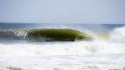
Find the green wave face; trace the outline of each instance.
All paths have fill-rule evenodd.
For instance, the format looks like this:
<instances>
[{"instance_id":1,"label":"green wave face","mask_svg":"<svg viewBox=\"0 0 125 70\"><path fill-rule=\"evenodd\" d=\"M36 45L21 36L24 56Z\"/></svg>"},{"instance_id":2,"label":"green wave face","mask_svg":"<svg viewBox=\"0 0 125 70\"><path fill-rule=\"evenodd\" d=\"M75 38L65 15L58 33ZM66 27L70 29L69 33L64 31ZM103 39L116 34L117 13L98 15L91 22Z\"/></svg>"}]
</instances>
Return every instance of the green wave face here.
<instances>
[{"instance_id":1,"label":"green wave face","mask_svg":"<svg viewBox=\"0 0 125 70\"><path fill-rule=\"evenodd\" d=\"M33 29L27 32L27 34L26 39L32 41L68 41L83 40L88 39L88 35L77 30L69 29Z\"/></svg>"}]
</instances>

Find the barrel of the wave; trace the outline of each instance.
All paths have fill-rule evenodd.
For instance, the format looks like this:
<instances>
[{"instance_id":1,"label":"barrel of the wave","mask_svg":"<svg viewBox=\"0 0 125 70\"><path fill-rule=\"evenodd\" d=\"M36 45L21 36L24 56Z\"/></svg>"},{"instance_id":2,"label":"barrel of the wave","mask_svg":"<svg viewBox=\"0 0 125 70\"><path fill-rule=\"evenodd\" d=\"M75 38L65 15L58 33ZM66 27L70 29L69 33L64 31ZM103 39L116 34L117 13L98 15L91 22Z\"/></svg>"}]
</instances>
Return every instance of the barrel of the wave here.
<instances>
[{"instance_id":1,"label":"barrel of the wave","mask_svg":"<svg viewBox=\"0 0 125 70\"><path fill-rule=\"evenodd\" d=\"M26 39L29 41L36 41L40 42L44 41L48 42L57 41L68 41L83 40L91 40L92 39L88 34L81 32L77 30L69 29L31 29L33 30L29 30L27 33Z\"/></svg>"}]
</instances>

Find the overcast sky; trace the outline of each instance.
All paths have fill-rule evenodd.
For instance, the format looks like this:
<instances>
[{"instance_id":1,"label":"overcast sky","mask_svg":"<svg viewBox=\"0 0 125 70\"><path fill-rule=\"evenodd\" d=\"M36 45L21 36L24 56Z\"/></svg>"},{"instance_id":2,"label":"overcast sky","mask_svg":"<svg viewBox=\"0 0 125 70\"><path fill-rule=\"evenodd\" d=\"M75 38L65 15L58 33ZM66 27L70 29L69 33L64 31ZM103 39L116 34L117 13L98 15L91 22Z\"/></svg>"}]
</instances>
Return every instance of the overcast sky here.
<instances>
[{"instance_id":1,"label":"overcast sky","mask_svg":"<svg viewBox=\"0 0 125 70\"><path fill-rule=\"evenodd\" d=\"M125 0L0 0L0 22L9 22L26 23L125 23Z\"/></svg>"}]
</instances>

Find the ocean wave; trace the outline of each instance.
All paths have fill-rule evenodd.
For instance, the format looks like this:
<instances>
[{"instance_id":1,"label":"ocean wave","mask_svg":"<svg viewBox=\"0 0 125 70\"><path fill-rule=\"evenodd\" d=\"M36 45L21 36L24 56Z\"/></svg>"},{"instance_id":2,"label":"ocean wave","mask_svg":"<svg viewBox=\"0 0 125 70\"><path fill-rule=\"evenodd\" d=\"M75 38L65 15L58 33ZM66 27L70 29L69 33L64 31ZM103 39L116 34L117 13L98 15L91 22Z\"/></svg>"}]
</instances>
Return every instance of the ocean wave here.
<instances>
[{"instance_id":1,"label":"ocean wave","mask_svg":"<svg viewBox=\"0 0 125 70\"><path fill-rule=\"evenodd\" d=\"M81 39L87 40L87 39L89 40L90 39L89 35L86 34L88 33L84 33L77 30L69 29L1 29L0 32L0 40L22 40L29 41L38 42L42 42L49 41L47 42L51 41L49 42L54 41L68 41L83 40ZM43 34L41 35L38 34Z\"/></svg>"},{"instance_id":2,"label":"ocean wave","mask_svg":"<svg viewBox=\"0 0 125 70\"><path fill-rule=\"evenodd\" d=\"M79 31L80 31L89 35L93 38L93 42L95 40L99 41L103 41L116 42L120 42L125 43L125 27L118 27L113 30L109 32L102 32L104 31L100 32L97 32L92 30L86 29L79 29L71 28ZM0 29L0 40L21 40L30 41L30 39L27 39L27 35L28 31L33 30L31 29ZM39 37L39 39L42 39L40 40L45 41L46 37L41 37L43 38ZM57 29L59 28L54 28ZM64 29L66 28L61 28ZM51 41L51 38L50 39Z\"/></svg>"},{"instance_id":3,"label":"ocean wave","mask_svg":"<svg viewBox=\"0 0 125 70\"><path fill-rule=\"evenodd\" d=\"M56 65L57 64L63 65L64 63L64 67L62 66L60 66L60 70L62 67L62 70L67 68L67 70L71 70L73 66L75 68L77 65L82 64L83 66L76 69L82 70L85 69L92 69L96 70L96 68L98 67L98 69L103 70L103 69L108 70L113 68L114 69L118 67L115 67L121 64L125 65L125 42L125 27L121 27L119 28L115 28L113 31L106 33L103 31L100 33L98 33L98 32L85 29L78 29L82 32L84 32L88 34L93 37L93 41L83 41L65 42L35 42L15 43L8 44L4 43L0 43L0 69L5 70L10 69L20 69L29 70L33 69L34 70L38 70L50 68L50 70L53 68L55 69L53 70L58 70L59 65ZM31 29L3 29L5 30L0 30L0 38L7 39L8 42L8 39L13 39L20 40L22 39L23 41L26 40L27 32ZM43 66L47 64L53 64L49 66ZM65 64L71 64L71 66L69 65L65 66ZM92 65L98 66L97 67L91 66ZM73 64L78 64L76 65L72 66ZM90 66L87 67L88 64L90 64ZM100 64L105 64L101 66L100 65ZM113 65L116 64L116 66ZM50 66L54 65L53 66L53 67ZM122 67L121 70L123 69ZM2 68L3 65L3 69ZM57 68L55 67L57 66ZM104 40L105 39L107 40ZM108 67L110 68L107 68Z\"/></svg>"}]
</instances>

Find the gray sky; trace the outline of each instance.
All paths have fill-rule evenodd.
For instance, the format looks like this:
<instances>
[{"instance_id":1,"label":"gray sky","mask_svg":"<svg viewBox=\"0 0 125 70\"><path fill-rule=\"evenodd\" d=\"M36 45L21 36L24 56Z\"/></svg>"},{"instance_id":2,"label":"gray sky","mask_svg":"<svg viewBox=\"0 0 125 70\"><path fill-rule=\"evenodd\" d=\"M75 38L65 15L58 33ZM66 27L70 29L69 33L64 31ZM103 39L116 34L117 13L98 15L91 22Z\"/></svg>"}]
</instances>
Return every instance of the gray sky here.
<instances>
[{"instance_id":1,"label":"gray sky","mask_svg":"<svg viewBox=\"0 0 125 70\"><path fill-rule=\"evenodd\" d=\"M0 22L11 22L28 23L125 23L125 0L0 0Z\"/></svg>"}]
</instances>

